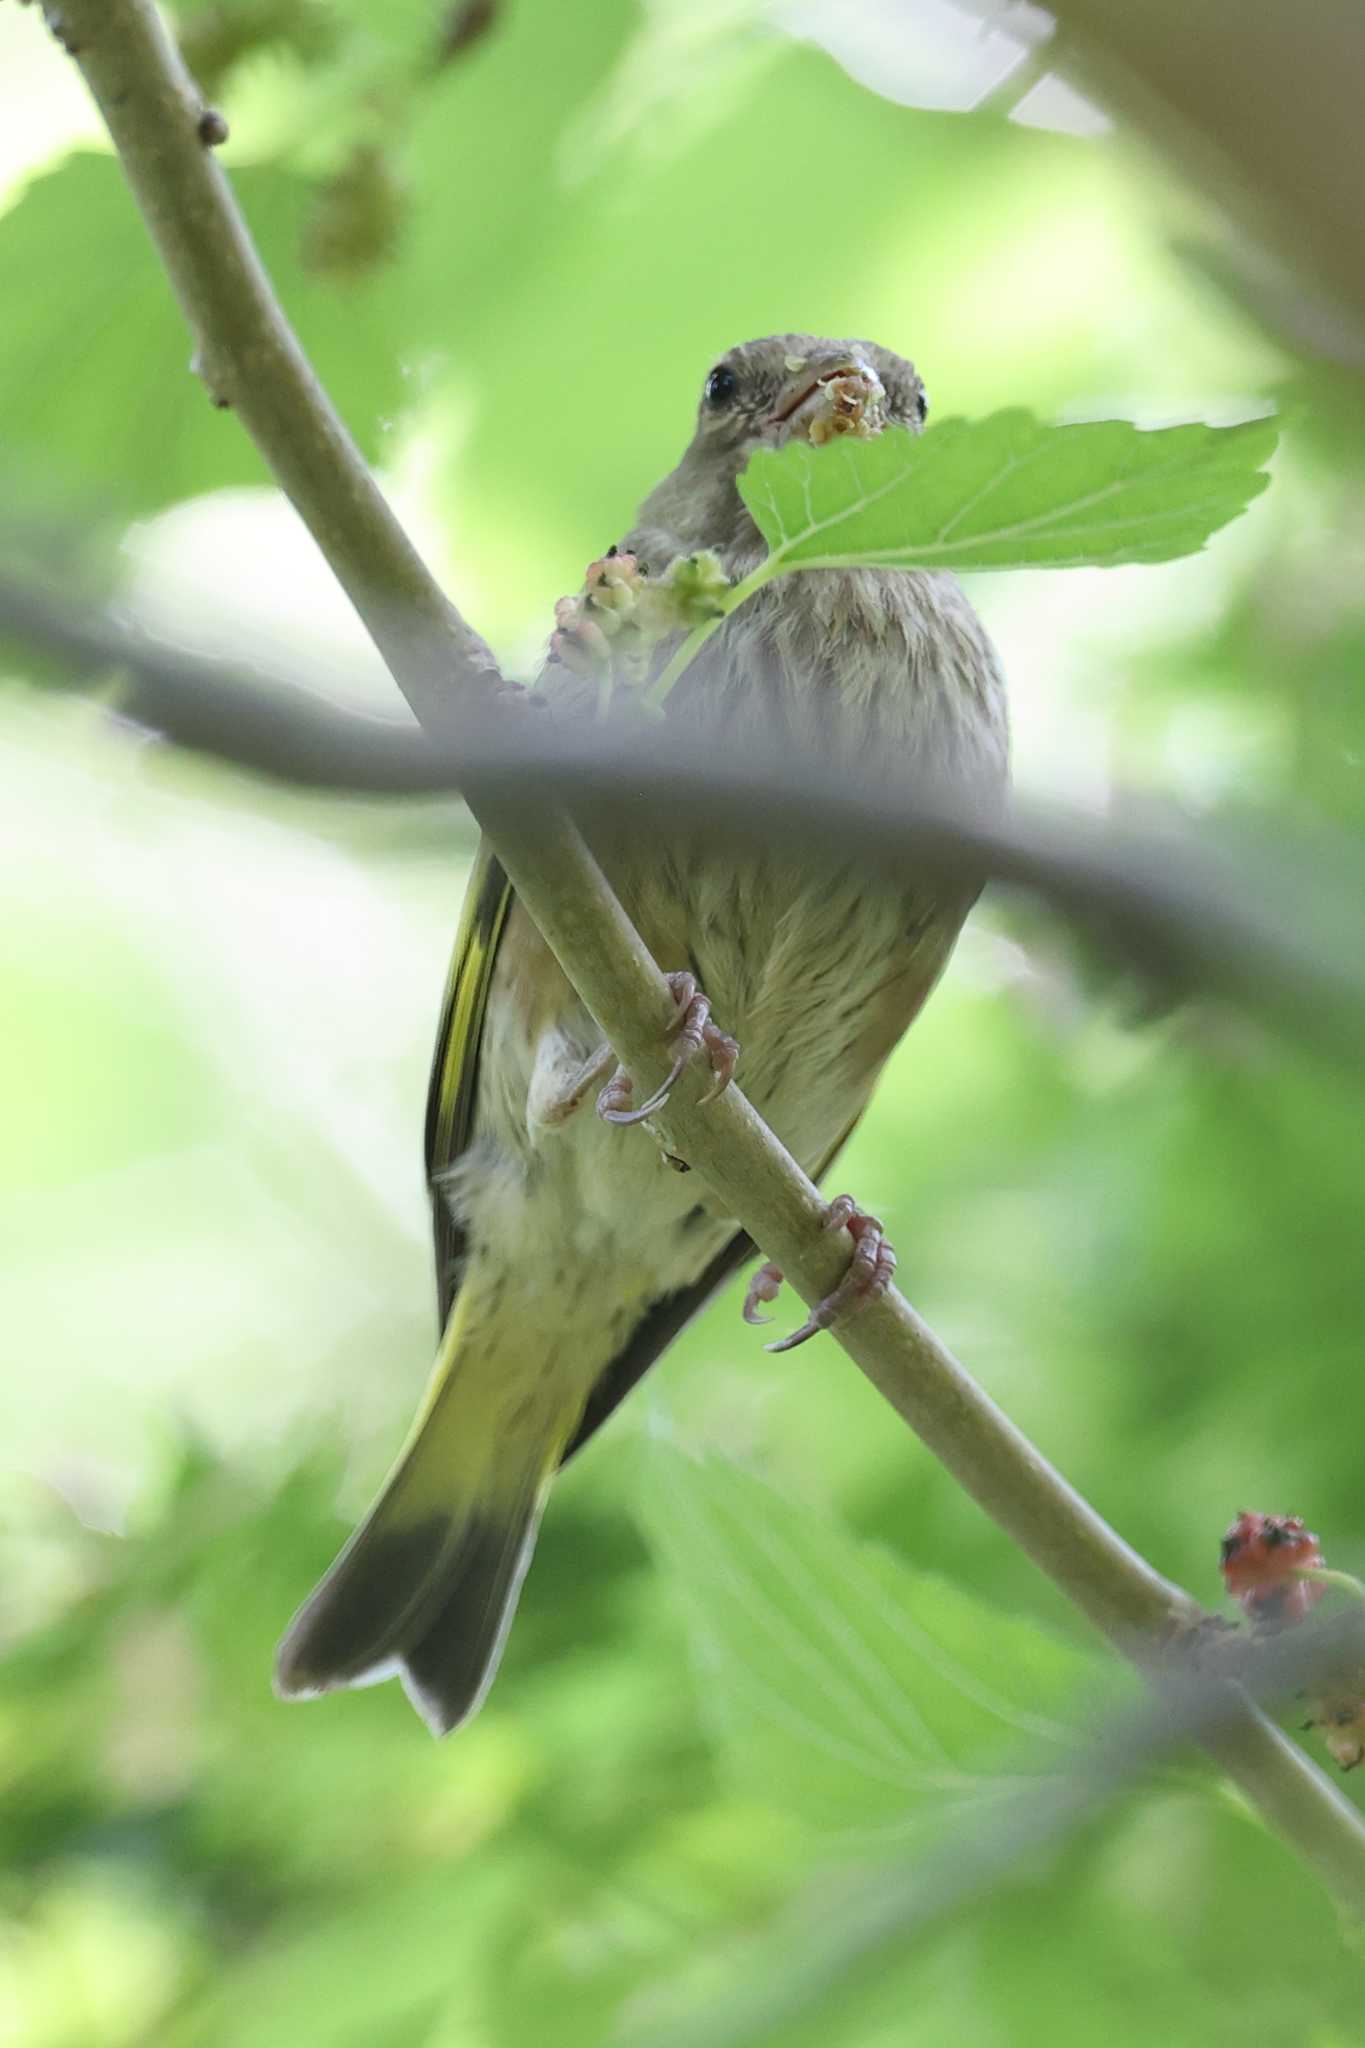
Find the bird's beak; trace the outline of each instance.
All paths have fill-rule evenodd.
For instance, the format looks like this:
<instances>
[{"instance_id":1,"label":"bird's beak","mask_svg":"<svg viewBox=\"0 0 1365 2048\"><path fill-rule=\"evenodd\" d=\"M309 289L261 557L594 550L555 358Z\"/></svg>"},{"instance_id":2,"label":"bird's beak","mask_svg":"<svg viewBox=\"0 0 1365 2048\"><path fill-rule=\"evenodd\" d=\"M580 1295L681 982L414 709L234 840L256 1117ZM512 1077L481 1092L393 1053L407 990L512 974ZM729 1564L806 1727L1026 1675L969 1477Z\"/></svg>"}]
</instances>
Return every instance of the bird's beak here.
<instances>
[{"instance_id":1,"label":"bird's beak","mask_svg":"<svg viewBox=\"0 0 1365 2048\"><path fill-rule=\"evenodd\" d=\"M790 374L765 425L774 439L804 438L817 446L838 435L850 434L868 439L885 425L884 389L873 367L861 358L849 355L806 359L789 357L786 364Z\"/></svg>"}]
</instances>

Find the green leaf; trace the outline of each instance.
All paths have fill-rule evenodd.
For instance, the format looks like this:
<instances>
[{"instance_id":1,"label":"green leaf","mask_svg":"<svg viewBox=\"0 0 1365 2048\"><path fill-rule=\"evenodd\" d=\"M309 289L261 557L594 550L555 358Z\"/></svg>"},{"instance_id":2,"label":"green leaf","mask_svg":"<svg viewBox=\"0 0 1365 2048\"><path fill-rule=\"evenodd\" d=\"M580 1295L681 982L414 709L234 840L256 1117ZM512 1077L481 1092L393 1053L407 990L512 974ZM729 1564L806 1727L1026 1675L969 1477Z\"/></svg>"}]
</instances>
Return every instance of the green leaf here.
<instances>
[{"instance_id":1,"label":"green leaf","mask_svg":"<svg viewBox=\"0 0 1365 2048\"><path fill-rule=\"evenodd\" d=\"M1277 426L1267 417L1224 428L1198 424L1146 431L1122 420L1050 426L1019 409L973 421L950 419L919 438L893 426L872 441L836 440L818 450L801 441L753 454L738 487L771 552L764 570L865 565L965 569L1098 566L1169 560L1197 550L1268 485L1263 466L1276 446Z\"/></svg>"},{"instance_id":2,"label":"green leaf","mask_svg":"<svg viewBox=\"0 0 1365 2048\"><path fill-rule=\"evenodd\" d=\"M815 1826L867 1838L899 1834L916 1819L989 1795L1001 1759L1067 1739L1068 1730L1051 1717L1096 1677L1093 1661L1028 1620L998 1612L942 1579L914 1572L887 1553L876 1552L734 1465L692 1459L665 1442L650 1446L640 1510L648 1537L677 1588L689 1621L700 1684L739 1785Z\"/></svg>"},{"instance_id":3,"label":"green leaf","mask_svg":"<svg viewBox=\"0 0 1365 2048\"><path fill-rule=\"evenodd\" d=\"M202 381L189 370L195 345L114 159L81 151L32 184L0 224L0 458L10 499L31 505L89 506L126 519L215 488L268 481L264 466L238 420L213 406ZM234 185L275 286L318 372L367 456L377 458L409 393L403 374L406 346L402 312L380 283L344 290L306 270L301 254L317 189L309 179L271 168L249 167L234 174Z\"/></svg>"}]
</instances>

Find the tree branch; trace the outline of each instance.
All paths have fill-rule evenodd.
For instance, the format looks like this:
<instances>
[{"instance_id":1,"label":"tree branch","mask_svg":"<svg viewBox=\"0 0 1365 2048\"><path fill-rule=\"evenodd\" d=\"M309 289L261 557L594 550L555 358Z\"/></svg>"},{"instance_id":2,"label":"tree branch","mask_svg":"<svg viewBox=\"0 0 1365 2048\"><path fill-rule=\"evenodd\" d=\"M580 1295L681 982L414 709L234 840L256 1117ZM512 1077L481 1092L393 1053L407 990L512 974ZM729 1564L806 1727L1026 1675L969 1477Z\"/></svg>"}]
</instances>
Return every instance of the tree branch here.
<instances>
[{"instance_id":1,"label":"tree branch","mask_svg":"<svg viewBox=\"0 0 1365 2048\"><path fill-rule=\"evenodd\" d=\"M297 786L384 795L457 793L472 781L536 811L561 799L625 835L670 827L724 833L739 847L784 845L808 856L813 847L893 877L930 862L959 877L1001 881L1032 891L1158 990L1231 1002L1357 1072L1365 1058L1365 879L1356 848L1319 833L1287 846L1282 816L1217 833L1145 804L1139 816L1120 823L1017 802L1008 818L982 814L952 786L850 778L775 734L764 747L721 753L681 730L661 755L647 727L564 727L552 718L472 723L458 752L404 719L339 704L318 690L246 664L234 665L161 642L117 613L78 601L0 567L0 632L102 676L116 668L128 686L113 708L180 744Z\"/></svg>"},{"instance_id":2,"label":"tree branch","mask_svg":"<svg viewBox=\"0 0 1365 2048\"><path fill-rule=\"evenodd\" d=\"M485 647L447 603L401 530L313 376L273 297L224 177L198 137L202 105L148 0L61 0L60 32L97 98L199 346L199 360L215 395L233 404L337 573L418 717L442 740L473 730L496 674ZM981 1391L903 1299L894 1293L865 1310L839 1333L844 1349L988 1512L1119 1647L1150 1666L1154 1636L1196 1613L1193 1603L1120 1540ZM652 1089L665 1075L664 1031L674 1006L660 971L614 898L582 840L559 812L532 814L522 802L475 779L468 794L523 902L639 1085ZM694 1162L723 1202L813 1304L835 1284L847 1259L847 1244L824 1230L819 1193L735 1088L699 1112L700 1077L688 1076L659 1120L673 1149ZM1229 1698L1233 1722L1207 1745L1273 1823L1357 1912L1365 1905L1365 1826L1310 1761L1247 1703Z\"/></svg>"},{"instance_id":3,"label":"tree branch","mask_svg":"<svg viewBox=\"0 0 1365 2048\"><path fill-rule=\"evenodd\" d=\"M412 721L335 703L322 693L243 661L232 663L160 641L118 615L0 566L0 637L64 658L77 674L119 672L127 685L117 711L177 743L296 786L390 795L450 792L455 755Z\"/></svg>"},{"instance_id":4,"label":"tree branch","mask_svg":"<svg viewBox=\"0 0 1365 2048\"><path fill-rule=\"evenodd\" d=\"M125 0L54 0L44 10L54 33L77 62L115 142L122 168L157 247L195 343L192 365L218 406L235 410L353 603L420 722L431 732L450 734L464 703L498 678L492 654L441 592L380 491L282 313L228 184L200 127L207 109L153 5Z\"/></svg>"}]
</instances>

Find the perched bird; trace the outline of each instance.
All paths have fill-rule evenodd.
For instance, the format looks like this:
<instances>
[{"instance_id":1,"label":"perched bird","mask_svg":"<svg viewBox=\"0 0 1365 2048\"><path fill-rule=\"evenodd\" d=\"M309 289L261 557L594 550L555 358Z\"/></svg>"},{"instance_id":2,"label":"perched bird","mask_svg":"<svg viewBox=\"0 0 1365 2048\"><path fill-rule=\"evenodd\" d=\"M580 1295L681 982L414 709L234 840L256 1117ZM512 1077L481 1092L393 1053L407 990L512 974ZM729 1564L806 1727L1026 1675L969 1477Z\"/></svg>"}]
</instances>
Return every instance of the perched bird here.
<instances>
[{"instance_id":1,"label":"perched bird","mask_svg":"<svg viewBox=\"0 0 1365 2048\"><path fill-rule=\"evenodd\" d=\"M444 1733L477 1709L496 1670L553 1473L602 1423L689 1318L755 1249L741 1231L629 1121L645 1118L658 1101L636 1104L594 1025L484 846L471 879L440 1021L429 1096L425 1152L434 1218L441 1343L426 1399L378 1501L291 1625L278 1655L277 1690L303 1697L396 1674L433 1731ZM935 875L873 887L857 862L718 848L697 829L646 842L588 828L596 854L679 999L679 1062L703 1050L723 1087L741 1047L740 1080L751 1101L809 1173L822 1174L859 1118L886 1057L919 1010L945 964L976 889ZM1001 668L984 629L952 576L899 570L810 570L768 584L721 625L669 697L664 725L690 722L727 749L777 732L851 775L901 759L907 767L999 791L1007 776L1007 724ZM909 361L870 343L785 334L730 349L706 376L693 437L676 469L645 499L633 529L589 575L586 600L565 610L541 686L554 702L577 691L595 602L697 550L714 550L732 580L753 570L766 551L735 484L754 448L798 437L921 431L927 407L922 381ZM885 1284L894 1261L875 1221L844 1197L829 1212L854 1238L848 1284L799 1331L797 1341ZM774 1296L781 1276L765 1267L751 1287L746 1315Z\"/></svg>"}]
</instances>

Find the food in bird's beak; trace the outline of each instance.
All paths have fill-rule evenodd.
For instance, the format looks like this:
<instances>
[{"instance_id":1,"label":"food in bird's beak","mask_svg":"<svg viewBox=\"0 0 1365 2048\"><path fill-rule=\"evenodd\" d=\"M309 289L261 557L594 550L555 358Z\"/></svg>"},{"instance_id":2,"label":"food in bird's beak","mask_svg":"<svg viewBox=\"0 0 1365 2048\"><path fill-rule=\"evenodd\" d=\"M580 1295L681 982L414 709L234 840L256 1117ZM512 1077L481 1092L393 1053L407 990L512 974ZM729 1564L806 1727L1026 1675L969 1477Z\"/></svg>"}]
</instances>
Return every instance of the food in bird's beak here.
<instances>
[{"instance_id":1,"label":"food in bird's beak","mask_svg":"<svg viewBox=\"0 0 1365 2048\"><path fill-rule=\"evenodd\" d=\"M863 362L834 363L819 374L796 379L785 389L770 422L819 446L836 437L848 434L861 439L872 438L885 422L882 412L884 389L874 370Z\"/></svg>"},{"instance_id":2,"label":"food in bird's beak","mask_svg":"<svg viewBox=\"0 0 1365 2048\"><path fill-rule=\"evenodd\" d=\"M811 411L807 435L813 445L822 445L832 438L842 435L852 435L858 438L870 438L875 430L867 414L872 393L867 379L858 372L826 380L817 387L817 404Z\"/></svg>"}]
</instances>

